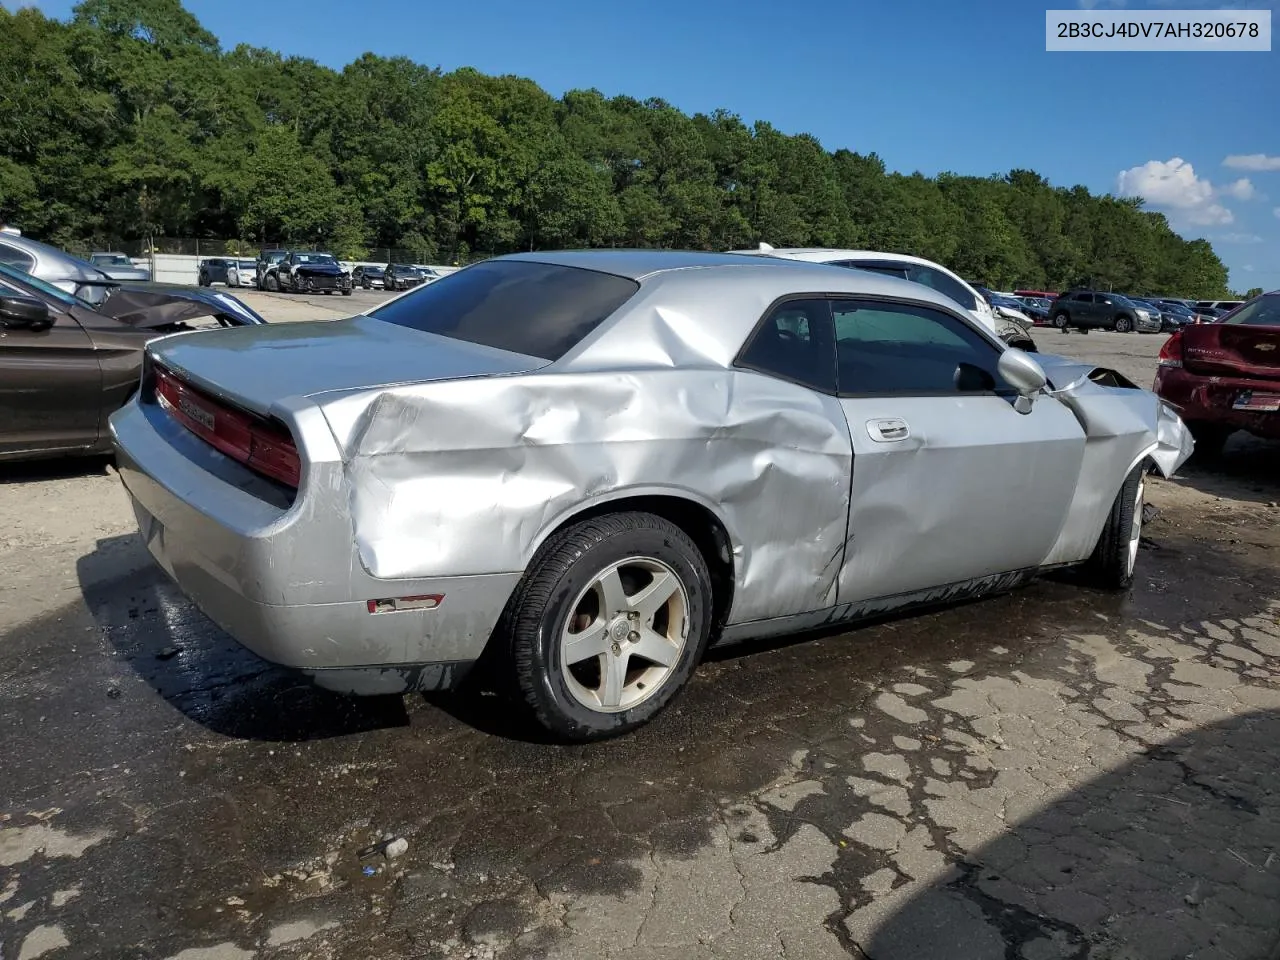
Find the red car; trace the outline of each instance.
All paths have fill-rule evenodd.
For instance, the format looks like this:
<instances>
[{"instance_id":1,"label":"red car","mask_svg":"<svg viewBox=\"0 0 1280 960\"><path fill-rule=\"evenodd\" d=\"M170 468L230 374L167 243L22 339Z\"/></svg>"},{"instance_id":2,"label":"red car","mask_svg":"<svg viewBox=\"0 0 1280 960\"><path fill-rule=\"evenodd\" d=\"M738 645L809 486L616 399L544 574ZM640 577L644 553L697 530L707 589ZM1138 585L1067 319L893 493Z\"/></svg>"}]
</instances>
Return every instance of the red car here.
<instances>
[{"instance_id":1,"label":"red car","mask_svg":"<svg viewBox=\"0 0 1280 960\"><path fill-rule=\"evenodd\" d=\"M1196 440L1197 452L1212 454L1220 450L1230 435L1240 429L1262 438L1280 439L1280 290L1250 300L1213 323L1188 325L1173 334L1160 351L1154 391L1177 409Z\"/></svg>"}]
</instances>

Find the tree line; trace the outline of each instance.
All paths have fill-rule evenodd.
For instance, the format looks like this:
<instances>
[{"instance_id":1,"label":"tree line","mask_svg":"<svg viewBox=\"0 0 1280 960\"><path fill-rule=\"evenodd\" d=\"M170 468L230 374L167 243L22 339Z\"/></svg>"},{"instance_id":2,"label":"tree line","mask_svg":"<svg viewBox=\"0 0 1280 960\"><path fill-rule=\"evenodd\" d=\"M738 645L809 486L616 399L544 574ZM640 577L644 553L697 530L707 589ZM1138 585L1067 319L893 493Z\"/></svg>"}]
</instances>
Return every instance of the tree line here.
<instances>
[{"instance_id":1,"label":"tree line","mask_svg":"<svg viewBox=\"0 0 1280 960\"><path fill-rule=\"evenodd\" d=\"M513 250L608 246L734 249L766 241L776 246L830 246L914 253L946 264L968 278L998 288L1064 289L1073 285L1202 298L1229 296L1226 269L1206 240L1184 240L1137 199L1092 195L1084 186L1062 187L1027 169L986 177L892 173L874 152L828 151L812 135L787 135L763 120L749 124L726 110L689 116L665 102L576 89L557 99L526 78L486 75L468 67L447 73L401 58L366 54L340 70L244 44L228 51L177 0L83 0L65 23L32 9L0 10L0 218L55 244L98 247L156 235L324 245L343 258L360 259L373 246L420 250L434 262L460 262Z\"/></svg>"}]
</instances>

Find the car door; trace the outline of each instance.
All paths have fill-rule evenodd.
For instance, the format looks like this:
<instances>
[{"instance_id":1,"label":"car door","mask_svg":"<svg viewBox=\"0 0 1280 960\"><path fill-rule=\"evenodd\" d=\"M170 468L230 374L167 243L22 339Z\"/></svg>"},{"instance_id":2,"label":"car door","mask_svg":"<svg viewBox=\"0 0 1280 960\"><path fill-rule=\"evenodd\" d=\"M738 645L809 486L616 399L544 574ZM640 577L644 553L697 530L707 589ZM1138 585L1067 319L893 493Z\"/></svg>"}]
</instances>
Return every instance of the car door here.
<instances>
[{"instance_id":1,"label":"car door","mask_svg":"<svg viewBox=\"0 0 1280 960\"><path fill-rule=\"evenodd\" d=\"M69 313L51 304L53 326L38 332L0 327L0 453L66 449L92 446L97 442L102 389L102 375L92 340ZM0 283L0 296L32 296L29 292Z\"/></svg>"},{"instance_id":2,"label":"car door","mask_svg":"<svg viewBox=\"0 0 1280 960\"><path fill-rule=\"evenodd\" d=\"M1071 295L1068 310L1073 325L1087 328L1096 325L1096 319L1094 297L1092 293L1076 293Z\"/></svg>"},{"instance_id":3,"label":"car door","mask_svg":"<svg viewBox=\"0 0 1280 960\"><path fill-rule=\"evenodd\" d=\"M904 595L1040 565L1055 543L1074 493L1086 443L1083 427L1065 406L1049 397L1037 399L1026 415L1014 409L1015 392L1001 379L996 368L1002 350L959 314L924 305L880 300L834 299L832 305L836 340L838 388L853 447L849 537L839 579L839 601L843 604Z\"/></svg>"},{"instance_id":4,"label":"car door","mask_svg":"<svg viewBox=\"0 0 1280 960\"><path fill-rule=\"evenodd\" d=\"M734 622L760 620L809 613L835 606L837 577L844 550L852 456L844 415L836 394L829 300L820 294L789 298L773 306L759 324L736 362L744 382L731 388L735 406L743 403L768 414L772 427L764 432L750 426L740 442L760 442L750 493L723 505L733 515L746 553L739 558L747 577L733 599Z\"/></svg>"}]
</instances>

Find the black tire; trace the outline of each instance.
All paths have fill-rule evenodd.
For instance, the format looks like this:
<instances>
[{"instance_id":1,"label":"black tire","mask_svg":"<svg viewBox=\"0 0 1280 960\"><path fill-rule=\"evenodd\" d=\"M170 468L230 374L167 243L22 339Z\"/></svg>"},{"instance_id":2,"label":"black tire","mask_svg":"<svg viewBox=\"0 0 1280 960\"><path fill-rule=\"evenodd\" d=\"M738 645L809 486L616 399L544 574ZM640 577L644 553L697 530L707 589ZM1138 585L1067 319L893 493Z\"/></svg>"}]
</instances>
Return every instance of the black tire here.
<instances>
[{"instance_id":1,"label":"black tire","mask_svg":"<svg viewBox=\"0 0 1280 960\"><path fill-rule=\"evenodd\" d=\"M341 291L343 296L351 296L353 291L349 288Z\"/></svg>"},{"instance_id":2,"label":"black tire","mask_svg":"<svg viewBox=\"0 0 1280 960\"><path fill-rule=\"evenodd\" d=\"M1193 456L1198 460L1214 460L1221 456L1226 443L1235 430L1215 423L1193 422L1186 423L1195 442Z\"/></svg>"},{"instance_id":3,"label":"black tire","mask_svg":"<svg viewBox=\"0 0 1280 960\"><path fill-rule=\"evenodd\" d=\"M1140 464L1129 474L1115 498L1096 547L1086 564L1091 578L1101 588L1118 591L1127 589L1133 582L1138 542L1141 535L1143 503L1146 467L1146 463Z\"/></svg>"},{"instance_id":4,"label":"black tire","mask_svg":"<svg viewBox=\"0 0 1280 960\"><path fill-rule=\"evenodd\" d=\"M1070 323L1069 315L1063 310L1054 314L1052 318L1052 324L1062 332L1066 332Z\"/></svg>"},{"instance_id":5,"label":"black tire","mask_svg":"<svg viewBox=\"0 0 1280 960\"><path fill-rule=\"evenodd\" d=\"M663 518L648 513L630 512L601 516L568 527L544 543L509 602L504 621L509 635L511 656L519 691L541 725L558 738L579 743L621 735L650 721L666 707L687 682L703 655L711 630L712 602L709 572L701 552L683 531ZM633 558L652 558L675 574L687 597L685 643L654 691L630 708L609 712L584 705L570 690L566 669L562 664L561 637L578 598L609 566Z\"/></svg>"},{"instance_id":6,"label":"black tire","mask_svg":"<svg viewBox=\"0 0 1280 960\"><path fill-rule=\"evenodd\" d=\"M1125 315L1120 315L1114 318L1112 327L1113 331L1120 333L1129 333L1134 331L1134 324L1132 319Z\"/></svg>"},{"instance_id":7,"label":"black tire","mask_svg":"<svg viewBox=\"0 0 1280 960\"><path fill-rule=\"evenodd\" d=\"M281 286L277 277L269 274L264 279L264 286L267 292L281 292Z\"/></svg>"}]
</instances>

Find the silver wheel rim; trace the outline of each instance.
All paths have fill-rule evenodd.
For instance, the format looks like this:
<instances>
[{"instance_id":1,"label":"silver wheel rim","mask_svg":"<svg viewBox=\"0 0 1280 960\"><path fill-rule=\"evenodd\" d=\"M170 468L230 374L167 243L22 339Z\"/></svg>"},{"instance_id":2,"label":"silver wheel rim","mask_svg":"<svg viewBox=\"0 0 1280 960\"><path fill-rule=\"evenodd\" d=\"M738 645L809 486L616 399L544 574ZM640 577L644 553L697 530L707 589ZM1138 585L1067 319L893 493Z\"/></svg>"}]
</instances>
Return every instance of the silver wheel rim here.
<instances>
[{"instance_id":1,"label":"silver wheel rim","mask_svg":"<svg viewBox=\"0 0 1280 960\"><path fill-rule=\"evenodd\" d=\"M633 557L618 562L601 571L576 598L560 635L562 672L571 695L582 705L596 712L615 713L630 709L652 697L666 682L684 650L688 636L688 594L679 576L667 564L650 557Z\"/></svg>"},{"instance_id":2,"label":"silver wheel rim","mask_svg":"<svg viewBox=\"0 0 1280 960\"><path fill-rule=\"evenodd\" d=\"M1141 480L1137 487L1131 523L1126 562L1126 574L1131 577L1135 569L1141 534L1145 482Z\"/></svg>"}]
</instances>

